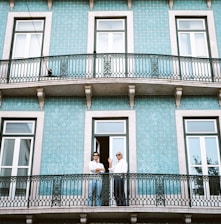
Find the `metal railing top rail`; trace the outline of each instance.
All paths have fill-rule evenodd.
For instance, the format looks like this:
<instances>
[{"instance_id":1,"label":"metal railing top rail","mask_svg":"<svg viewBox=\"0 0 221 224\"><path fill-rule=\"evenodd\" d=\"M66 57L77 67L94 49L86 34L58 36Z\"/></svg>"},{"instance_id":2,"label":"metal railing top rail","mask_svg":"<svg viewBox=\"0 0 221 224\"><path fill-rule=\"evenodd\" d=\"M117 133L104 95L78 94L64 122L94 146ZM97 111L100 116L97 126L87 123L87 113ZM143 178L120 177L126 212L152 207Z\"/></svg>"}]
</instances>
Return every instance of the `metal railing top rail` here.
<instances>
[{"instance_id":1,"label":"metal railing top rail","mask_svg":"<svg viewBox=\"0 0 221 224\"><path fill-rule=\"evenodd\" d=\"M63 55L49 56L33 58L22 59L0 60L0 83L8 83L31 82L46 81L64 79L79 79L102 78L140 78L161 79L204 82L221 82L221 60L218 58L203 58L187 57L170 55L148 54L115 53L114 53L109 54L85 54Z\"/></svg>"},{"instance_id":2,"label":"metal railing top rail","mask_svg":"<svg viewBox=\"0 0 221 224\"><path fill-rule=\"evenodd\" d=\"M125 202L125 206L149 206L182 207L188 208L193 207L221 207L221 176L206 176L167 174L146 174L142 173L124 174L110 174L106 173L101 175L80 174L58 175L22 176L24 177L0 177L0 207L39 207L68 206L72 207L81 206L89 206L89 190L94 181L100 181L101 185L101 206L111 206L116 205L116 196L114 189L115 181L121 180L123 184L123 189ZM95 205L95 200L93 199L91 205Z\"/></svg>"}]
</instances>

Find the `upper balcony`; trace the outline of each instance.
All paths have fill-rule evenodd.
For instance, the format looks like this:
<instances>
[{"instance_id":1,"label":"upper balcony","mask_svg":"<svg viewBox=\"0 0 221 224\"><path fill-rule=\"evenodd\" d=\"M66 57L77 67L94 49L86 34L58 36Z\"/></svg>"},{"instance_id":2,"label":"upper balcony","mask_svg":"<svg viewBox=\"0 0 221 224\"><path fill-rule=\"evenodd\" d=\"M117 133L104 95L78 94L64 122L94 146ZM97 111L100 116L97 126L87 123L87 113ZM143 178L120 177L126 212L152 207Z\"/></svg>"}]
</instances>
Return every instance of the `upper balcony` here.
<instances>
[{"instance_id":1,"label":"upper balcony","mask_svg":"<svg viewBox=\"0 0 221 224\"><path fill-rule=\"evenodd\" d=\"M81 96L85 95L85 86L90 86L94 96L101 96L128 95L128 86L133 84L136 89L136 95L174 95L176 88L181 88L184 95L211 95L215 96L220 93L221 73L221 60L210 58L199 58L185 57L166 55L140 54L80 54L72 55L52 56L36 58L5 60L0 60L0 73L1 93L6 96L36 96L36 88L44 88L44 93L48 96Z\"/></svg>"}]
</instances>

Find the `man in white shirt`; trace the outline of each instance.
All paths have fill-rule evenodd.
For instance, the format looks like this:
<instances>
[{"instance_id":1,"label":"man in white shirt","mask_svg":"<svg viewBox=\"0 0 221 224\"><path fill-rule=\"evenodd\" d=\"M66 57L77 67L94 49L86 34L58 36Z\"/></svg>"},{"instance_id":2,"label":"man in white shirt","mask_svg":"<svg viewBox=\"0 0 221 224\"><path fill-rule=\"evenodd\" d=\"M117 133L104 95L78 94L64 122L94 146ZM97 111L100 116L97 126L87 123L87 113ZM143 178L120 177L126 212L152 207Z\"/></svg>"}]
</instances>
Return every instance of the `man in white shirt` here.
<instances>
[{"instance_id":1,"label":"man in white shirt","mask_svg":"<svg viewBox=\"0 0 221 224\"><path fill-rule=\"evenodd\" d=\"M88 202L88 206L92 206L93 204L93 194L95 191L95 205L97 206L101 206L101 201L100 197L102 188L102 178L100 174L104 173L105 171L104 165L103 164L99 162L99 154L98 152L94 152L93 155L93 160L89 162L89 169L91 176L90 175L89 185Z\"/></svg>"},{"instance_id":2,"label":"man in white shirt","mask_svg":"<svg viewBox=\"0 0 221 224\"><path fill-rule=\"evenodd\" d=\"M117 164L114 167L112 164L112 159L109 158L108 160L109 164L109 171L116 174L115 176L114 174L114 194L117 206L126 206L126 201L124 189L124 175L121 174L127 173L128 169L128 165L126 161L123 158L123 156L121 152L117 152L116 156L118 160Z\"/></svg>"}]
</instances>

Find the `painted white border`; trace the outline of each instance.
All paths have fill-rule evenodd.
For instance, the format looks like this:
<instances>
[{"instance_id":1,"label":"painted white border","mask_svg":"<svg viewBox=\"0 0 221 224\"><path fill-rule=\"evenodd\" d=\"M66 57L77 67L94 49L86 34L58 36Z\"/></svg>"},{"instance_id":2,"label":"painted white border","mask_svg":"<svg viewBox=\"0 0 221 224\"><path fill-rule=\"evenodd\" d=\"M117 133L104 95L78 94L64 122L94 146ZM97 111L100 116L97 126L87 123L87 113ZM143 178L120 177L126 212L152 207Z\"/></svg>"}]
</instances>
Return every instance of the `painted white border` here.
<instances>
[{"instance_id":1,"label":"painted white border","mask_svg":"<svg viewBox=\"0 0 221 224\"><path fill-rule=\"evenodd\" d=\"M92 54L94 50L94 38L95 22L95 18L98 17L126 17L127 19L127 28L126 26L127 32L127 53L134 53L134 40L133 21L133 12L131 11L94 11L88 13L88 43L87 52L90 54Z\"/></svg>"},{"instance_id":2,"label":"painted white border","mask_svg":"<svg viewBox=\"0 0 221 224\"><path fill-rule=\"evenodd\" d=\"M219 123L220 125L221 123L221 111L219 110L178 110L175 112L176 118L176 125L177 139L178 157L180 174L187 174L186 163L187 160L185 150L184 130L183 123L183 117L188 117L192 118L197 117L218 117ZM221 126L220 128L220 134L221 132Z\"/></svg>"},{"instance_id":3,"label":"painted white border","mask_svg":"<svg viewBox=\"0 0 221 224\"><path fill-rule=\"evenodd\" d=\"M6 26L6 32L4 44L3 53L2 59L4 60L9 59L10 55L10 51L13 35L14 18L28 18L32 19L41 17L44 18L45 18L45 30L44 34L43 53L42 51L43 56L47 56L49 55L50 41L51 30L52 18L52 12L9 12Z\"/></svg>"},{"instance_id":4,"label":"painted white border","mask_svg":"<svg viewBox=\"0 0 221 224\"><path fill-rule=\"evenodd\" d=\"M202 16L207 17L208 29L209 39L211 51L211 57L214 58L218 58L218 52L216 36L214 18L214 16L212 11L208 11L202 10L203 11L197 10L186 11L182 10L169 10L169 21L170 33L171 49L172 55L178 55L177 39L176 32L176 24L175 17L178 16L188 16L195 17Z\"/></svg>"},{"instance_id":5,"label":"painted white border","mask_svg":"<svg viewBox=\"0 0 221 224\"><path fill-rule=\"evenodd\" d=\"M132 173L136 173L136 121L136 115L135 111L86 111L85 115L85 119L84 148L84 173L89 173L89 171L88 164L91 159L92 136L92 119L95 118L118 118L127 117L128 119L128 136L129 140L128 144L129 160L129 168L130 168L129 172Z\"/></svg>"},{"instance_id":6,"label":"painted white border","mask_svg":"<svg viewBox=\"0 0 221 224\"><path fill-rule=\"evenodd\" d=\"M16 112L15 110L14 112L10 111L3 111L5 112L0 112L0 124L1 126L2 118L16 118L20 119L25 118L36 118L36 131L34 148L33 155L32 174L33 175L40 175L41 156L42 148L43 135L44 117L44 112L40 112L36 111L32 112L22 111Z\"/></svg>"}]
</instances>

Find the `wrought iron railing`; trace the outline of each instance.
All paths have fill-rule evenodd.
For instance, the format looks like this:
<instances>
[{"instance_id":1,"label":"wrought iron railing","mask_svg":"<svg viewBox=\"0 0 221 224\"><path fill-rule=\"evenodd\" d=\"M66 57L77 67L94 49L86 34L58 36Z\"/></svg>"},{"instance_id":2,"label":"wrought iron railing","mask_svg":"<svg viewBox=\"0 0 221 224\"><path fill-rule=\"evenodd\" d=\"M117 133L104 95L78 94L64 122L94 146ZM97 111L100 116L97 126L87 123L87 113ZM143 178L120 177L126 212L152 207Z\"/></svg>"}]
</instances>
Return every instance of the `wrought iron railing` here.
<instances>
[{"instance_id":1,"label":"wrought iron railing","mask_svg":"<svg viewBox=\"0 0 221 224\"><path fill-rule=\"evenodd\" d=\"M131 54L127 53L125 54L78 54L72 55L52 56L24 59L2 60L0 62L0 83L9 83L32 82L66 79L80 79L103 78L142 78L176 80L180 80L204 82L221 82L221 59L184 57L167 55L141 54Z\"/></svg>"},{"instance_id":2,"label":"wrought iron railing","mask_svg":"<svg viewBox=\"0 0 221 224\"><path fill-rule=\"evenodd\" d=\"M113 186L116 174L104 174L100 176L85 174L74 174L72 175L56 175L16 177L0 177L0 207L46 207L44 206L54 207L59 206L64 207L88 206L88 193L89 181L102 177L102 189L101 196L102 206L114 206L116 205ZM127 174L119 176L124 180L125 186L126 206L143 206L184 207L221 207L221 197L220 184L221 180L220 176L198 176L180 175L158 174Z\"/></svg>"}]
</instances>

